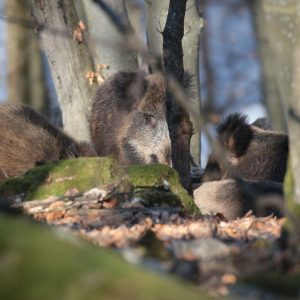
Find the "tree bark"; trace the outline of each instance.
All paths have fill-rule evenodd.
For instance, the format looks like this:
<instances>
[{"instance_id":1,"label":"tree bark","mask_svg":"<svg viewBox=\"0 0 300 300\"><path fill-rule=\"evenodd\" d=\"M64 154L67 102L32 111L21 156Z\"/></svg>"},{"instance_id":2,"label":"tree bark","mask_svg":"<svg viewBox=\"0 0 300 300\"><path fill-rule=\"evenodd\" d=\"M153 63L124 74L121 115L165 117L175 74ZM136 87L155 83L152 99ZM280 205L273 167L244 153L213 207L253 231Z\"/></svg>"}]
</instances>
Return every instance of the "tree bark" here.
<instances>
[{"instance_id":1,"label":"tree bark","mask_svg":"<svg viewBox=\"0 0 300 300\"><path fill-rule=\"evenodd\" d=\"M57 30L56 34L48 30L41 30L40 34L46 54L48 58L53 79L62 112L63 124L64 129L70 134L80 140L89 140L89 132L87 119L93 91L86 78L86 73L93 70L93 62L84 37L81 43L73 39L74 31L78 26L79 20L73 0L66 0L38 1L31 0L32 9L34 17L38 24L44 24L48 28Z\"/></svg>"},{"instance_id":2,"label":"tree bark","mask_svg":"<svg viewBox=\"0 0 300 300\"><path fill-rule=\"evenodd\" d=\"M21 103L29 105L39 112L47 116L49 103L46 94L43 70L41 51L38 39L32 30L23 26L22 24L7 22L7 44L8 66L8 102L16 104L17 103ZM5 9L7 17L16 17L30 20L29 10L25 2L21 0L11 0L6 2Z\"/></svg>"},{"instance_id":3,"label":"tree bark","mask_svg":"<svg viewBox=\"0 0 300 300\"><path fill-rule=\"evenodd\" d=\"M194 110L198 112L198 116L200 119L200 105L201 101L199 79L199 58L200 36L202 30L204 25L204 19L200 17L197 11L196 0L194 1L188 1L187 4L188 6L186 12L184 27L184 35L182 43L183 44L184 54L183 61L184 59L184 69L190 74L195 75L193 85L191 88L194 94L192 99L188 99L193 103ZM194 133L191 139L191 154L195 162L200 165L200 157L201 149L200 128L196 128L197 120L192 119L194 129Z\"/></svg>"},{"instance_id":4,"label":"tree bark","mask_svg":"<svg viewBox=\"0 0 300 300\"><path fill-rule=\"evenodd\" d=\"M167 96L167 116L172 146L172 158L173 166L178 172L180 176L182 185L188 190L191 191L190 166L190 141L192 134L192 125L188 113L181 108L172 94L168 93ZM184 21L186 6L186 0L170 0L168 14L165 27L163 33L163 41L164 65L167 73L175 78L178 83L182 83L184 78L183 56L182 41L184 33Z\"/></svg>"},{"instance_id":5,"label":"tree bark","mask_svg":"<svg viewBox=\"0 0 300 300\"><path fill-rule=\"evenodd\" d=\"M184 70L195 77L193 81L193 87L190 87L194 93L193 98L189 99L192 103L195 111L200 112L200 99L199 76L199 38L201 30L203 26L203 18L199 17L195 0L188 2L184 22L184 36L182 41L182 45L184 53L183 60L184 66ZM146 1L148 17L148 26L147 30L148 34L148 43L150 52L157 56L163 56L163 50L161 46L163 41L162 31L162 27L165 26L168 12L169 0L164 0L158 1L154 0ZM196 128L196 121L192 119L196 132L192 137L191 144L191 153L195 161L199 163L200 155L200 135L199 128Z\"/></svg>"},{"instance_id":6,"label":"tree bark","mask_svg":"<svg viewBox=\"0 0 300 300\"><path fill-rule=\"evenodd\" d=\"M147 49L147 43L148 45L147 38L147 16L146 5L144 0L124 0L126 8L127 15L129 19L130 24L133 30L139 39L139 40L145 44L145 48ZM147 60L139 53L137 53L137 58L139 69L147 73L149 72L149 66Z\"/></svg>"},{"instance_id":7,"label":"tree bark","mask_svg":"<svg viewBox=\"0 0 300 300\"><path fill-rule=\"evenodd\" d=\"M300 201L300 161L299 157L300 151L300 142L299 138L300 126L300 90L299 86L300 76L300 38L299 40L300 28L299 23L300 19L297 13L298 0L290 1L288 4L278 1L265 0L262 6L268 35L269 55L273 62L274 71L273 72L276 76L276 81L284 103L285 110L284 114L288 116L289 148L289 176L286 176L285 189L288 207L292 208L290 211L300 216L300 211L299 207Z\"/></svg>"},{"instance_id":8,"label":"tree bark","mask_svg":"<svg viewBox=\"0 0 300 300\"><path fill-rule=\"evenodd\" d=\"M284 100L282 99L283 95L281 94L279 89L278 78L276 78L276 69L274 66L274 60L272 59L272 55L270 55L269 33L268 26L268 21L264 13L262 1L258 0L253 2L253 11L254 15L256 32L258 40L259 49L262 68L263 86L264 96L264 100L268 110L272 126L273 129L286 132L287 130L286 116L282 113L284 110Z\"/></svg>"},{"instance_id":9,"label":"tree bark","mask_svg":"<svg viewBox=\"0 0 300 300\"><path fill-rule=\"evenodd\" d=\"M80 1L77 6L81 5L88 29L88 44L95 64L107 64L110 68L103 71L103 76L105 77L121 70L129 70L134 71L138 69L137 56L134 52L127 48L127 36L123 34L116 28L107 15L101 8L91 1ZM122 17L126 24L129 24L128 17L126 11L125 5L123 0L109 0L105 2L117 13Z\"/></svg>"}]
</instances>

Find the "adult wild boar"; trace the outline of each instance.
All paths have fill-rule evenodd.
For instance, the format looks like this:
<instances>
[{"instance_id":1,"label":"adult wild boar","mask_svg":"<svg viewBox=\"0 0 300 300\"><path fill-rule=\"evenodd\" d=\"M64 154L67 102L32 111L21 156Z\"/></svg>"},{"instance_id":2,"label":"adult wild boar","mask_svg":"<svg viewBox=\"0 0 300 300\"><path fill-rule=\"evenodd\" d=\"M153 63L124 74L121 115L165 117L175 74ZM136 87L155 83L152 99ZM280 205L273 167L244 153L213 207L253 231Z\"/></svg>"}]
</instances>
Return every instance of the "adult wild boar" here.
<instances>
[{"instance_id":1,"label":"adult wild boar","mask_svg":"<svg viewBox=\"0 0 300 300\"><path fill-rule=\"evenodd\" d=\"M0 105L0 182L9 177L21 175L28 170L38 165L69 158L75 158L81 156L98 156L93 146L84 142L78 142L57 128L53 126L42 116L29 107L21 105Z\"/></svg>"},{"instance_id":2,"label":"adult wild boar","mask_svg":"<svg viewBox=\"0 0 300 300\"><path fill-rule=\"evenodd\" d=\"M144 164L159 163L171 165L171 145L166 117L166 106L165 102L166 94L166 87L164 79L160 75L145 74L137 72L118 72L106 80L98 89L93 102L90 120L90 132L92 141L96 148L98 155L102 156L107 155L112 155L118 159L123 165L134 164Z\"/></svg>"}]
</instances>

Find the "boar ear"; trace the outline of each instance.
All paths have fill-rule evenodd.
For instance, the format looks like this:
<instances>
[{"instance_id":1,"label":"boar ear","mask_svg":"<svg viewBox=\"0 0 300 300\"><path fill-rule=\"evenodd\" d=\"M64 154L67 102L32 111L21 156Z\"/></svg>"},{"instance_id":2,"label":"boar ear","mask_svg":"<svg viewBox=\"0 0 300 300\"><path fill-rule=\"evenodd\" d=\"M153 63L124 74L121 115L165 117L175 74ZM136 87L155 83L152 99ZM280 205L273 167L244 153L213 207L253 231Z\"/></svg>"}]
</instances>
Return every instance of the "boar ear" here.
<instances>
[{"instance_id":1,"label":"boar ear","mask_svg":"<svg viewBox=\"0 0 300 300\"><path fill-rule=\"evenodd\" d=\"M263 118L259 118L254 121L251 125L259 128L265 130L271 130L271 126L270 121L267 117L261 117Z\"/></svg>"},{"instance_id":2,"label":"boar ear","mask_svg":"<svg viewBox=\"0 0 300 300\"><path fill-rule=\"evenodd\" d=\"M133 100L135 102L139 102L144 95L145 95L147 88L147 81L145 78L145 74L142 72L137 72L139 73L134 73L134 74L130 79L125 87L124 93L128 98Z\"/></svg>"},{"instance_id":3,"label":"boar ear","mask_svg":"<svg viewBox=\"0 0 300 300\"><path fill-rule=\"evenodd\" d=\"M147 76L146 75L147 85L147 90L139 104L138 109L141 111L149 114L163 117L165 114L165 109L166 87L166 83L164 77L159 74L151 74Z\"/></svg>"},{"instance_id":4,"label":"boar ear","mask_svg":"<svg viewBox=\"0 0 300 300\"><path fill-rule=\"evenodd\" d=\"M147 81L144 76L146 75L141 72L130 72L122 71L115 74L109 79L111 83L107 82L106 84L111 87L111 88L118 98L122 100L120 104L124 106L129 108L141 99L145 93L147 88Z\"/></svg>"},{"instance_id":5,"label":"boar ear","mask_svg":"<svg viewBox=\"0 0 300 300\"><path fill-rule=\"evenodd\" d=\"M219 125L217 129L219 136L220 141L227 151L228 150L238 157L243 155L246 151L250 143L253 136L253 133L250 125L246 123L246 117L240 114L236 113L230 115Z\"/></svg>"}]
</instances>

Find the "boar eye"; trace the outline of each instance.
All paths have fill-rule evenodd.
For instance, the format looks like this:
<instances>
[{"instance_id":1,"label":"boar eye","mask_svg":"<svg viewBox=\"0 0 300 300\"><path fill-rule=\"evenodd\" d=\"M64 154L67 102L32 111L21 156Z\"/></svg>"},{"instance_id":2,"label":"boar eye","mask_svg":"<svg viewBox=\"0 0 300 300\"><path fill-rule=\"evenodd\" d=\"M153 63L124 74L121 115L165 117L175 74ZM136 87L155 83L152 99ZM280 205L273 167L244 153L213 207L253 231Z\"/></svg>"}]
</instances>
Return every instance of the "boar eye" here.
<instances>
[{"instance_id":1,"label":"boar eye","mask_svg":"<svg viewBox=\"0 0 300 300\"><path fill-rule=\"evenodd\" d=\"M153 125L154 127L155 123L155 119L152 115L148 114L144 114L144 117L146 124Z\"/></svg>"}]
</instances>

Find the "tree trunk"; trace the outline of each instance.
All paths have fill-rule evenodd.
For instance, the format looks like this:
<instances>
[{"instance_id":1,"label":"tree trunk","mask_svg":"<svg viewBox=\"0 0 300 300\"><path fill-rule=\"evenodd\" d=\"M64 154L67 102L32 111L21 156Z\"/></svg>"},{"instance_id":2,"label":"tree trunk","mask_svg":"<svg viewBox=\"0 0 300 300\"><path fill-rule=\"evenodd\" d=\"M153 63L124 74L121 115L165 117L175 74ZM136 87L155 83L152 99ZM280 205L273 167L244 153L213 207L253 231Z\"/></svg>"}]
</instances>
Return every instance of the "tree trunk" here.
<instances>
[{"instance_id":1,"label":"tree trunk","mask_svg":"<svg viewBox=\"0 0 300 300\"><path fill-rule=\"evenodd\" d=\"M290 186L293 188L290 192L288 201L290 210L300 218L300 138L299 140L300 132L300 67L300 40L299 36L300 32L300 26L299 24L295 34L297 38L295 43L294 48L292 59L292 64L293 68L292 71L291 92L288 109L288 124L290 147L290 165L292 177L290 179L294 184ZM300 17L298 17L298 22L300 21Z\"/></svg>"},{"instance_id":2,"label":"tree trunk","mask_svg":"<svg viewBox=\"0 0 300 300\"><path fill-rule=\"evenodd\" d=\"M300 26L299 24L300 18L297 12L298 0L290 1L288 4L278 1L264 0L262 7L266 24L266 28L268 35L269 55L273 63L274 70L273 73L276 74L276 81L285 106L285 113L288 117L288 122L290 163L289 165L290 169L286 178L285 189L288 206L293 208L290 211L300 216L299 204L300 202L300 142L299 138L300 126L300 90L299 86L300 78L300 41L299 37L300 31Z\"/></svg>"},{"instance_id":3,"label":"tree trunk","mask_svg":"<svg viewBox=\"0 0 300 300\"><path fill-rule=\"evenodd\" d=\"M287 131L286 116L283 112L284 110L284 100L281 98L285 96L280 93L278 79L276 75L276 68L274 65L274 61L270 52L269 34L268 25L268 21L264 13L263 8L263 4L261 0L256 0L253 4L253 10L255 22L255 25L258 41L260 55L262 68L263 86L264 94L265 98L264 98L269 114L272 126L273 129L286 132Z\"/></svg>"},{"instance_id":4,"label":"tree trunk","mask_svg":"<svg viewBox=\"0 0 300 300\"><path fill-rule=\"evenodd\" d=\"M198 112L198 116L200 119L200 107L201 99L200 95L199 76L199 58L200 36L201 31L203 28L204 22L203 18L200 18L195 4L196 0L186 2L188 7L187 7L185 19L184 30L184 36L182 41L184 52L184 69L189 73L195 76L194 84L191 88L195 94L193 99L188 99L194 102L193 103L194 111ZM191 154L194 159L196 163L200 165L200 155L201 151L200 138L200 128L196 128L197 121L192 119L194 130L194 134L191 139Z\"/></svg>"},{"instance_id":5,"label":"tree trunk","mask_svg":"<svg viewBox=\"0 0 300 300\"><path fill-rule=\"evenodd\" d=\"M176 96L169 93L167 95L167 116L172 146L172 159L174 168L177 170L180 176L182 185L188 190L191 191L190 166L190 141L192 134L192 125L188 113L181 108L174 97ZM183 56L182 41L184 33L184 21L186 6L186 0L170 0L168 14L165 27L163 33L163 41L164 65L167 73L174 77L178 83L182 83L184 78Z\"/></svg>"},{"instance_id":6,"label":"tree trunk","mask_svg":"<svg viewBox=\"0 0 300 300\"><path fill-rule=\"evenodd\" d=\"M200 18L197 12L197 8L195 4L196 0L188 1L184 23L184 36L182 41L182 45L184 52L183 60L184 66L184 70L190 74L195 76L192 89L195 94L193 99L189 99L193 102L194 110L200 113L200 101L199 78L199 37L203 24L203 18ZM148 17L148 42L150 51L152 54L162 56L163 50L161 46L163 41L162 30L166 23L169 5L169 0L164 0L158 1L154 0L146 1ZM191 141L191 153L196 163L199 163L200 155L200 139L199 128L196 128L195 124L196 124L195 120L192 120L195 128L197 130Z\"/></svg>"},{"instance_id":7,"label":"tree trunk","mask_svg":"<svg viewBox=\"0 0 300 300\"><path fill-rule=\"evenodd\" d=\"M130 24L133 30L139 39L139 40L145 44L146 49L148 48L147 45L148 44L147 39L147 14L146 5L144 0L123 0L125 1L126 9ZM148 63L143 56L139 53L137 53L137 58L140 71L141 70L147 73L149 72L149 67Z\"/></svg>"},{"instance_id":8,"label":"tree trunk","mask_svg":"<svg viewBox=\"0 0 300 300\"><path fill-rule=\"evenodd\" d=\"M86 78L86 73L93 70L93 64L91 56L88 50L84 34L82 42L74 38L74 30L78 30L79 20L73 0L31 1L32 9L34 17L38 24L43 24L50 29L55 29L56 33L50 30L41 30L40 34L50 65L53 80L62 112L63 124L65 130L70 134L80 140L89 140L89 132L87 119L93 91Z\"/></svg>"},{"instance_id":9,"label":"tree trunk","mask_svg":"<svg viewBox=\"0 0 300 300\"><path fill-rule=\"evenodd\" d=\"M48 115L48 101L46 94L40 46L37 37L31 29L27 28L20 24L8 22L7 25L7 44L8 66L8 101L11 103L21 103L29 105L45 115ZM30 20L29 10L25 2L21 0L11 0L6 2L5 8L7 17L16 17Z\"/></svg>"},{"instance_id":10,"label":"tree trunk","mask_svg":"<svg viewBox=\"0 0 300 300\"><path fill-rule=\"evenodd\" d=\"M138 69L138 65L136 55L133 51L128 51L131 49L126 49L126 36L118 31L105 12L101 8L91 1L80 1L76 6L81 6L88 29L88 42L95 65L100 64L107 64L110 69L102 69L103 75L105 77L121 70L130 70L134 71ZM128 18L123 0L109 0L105 2L124 19L126 23L129 24Z\"/></svg>"}]
</instances>

